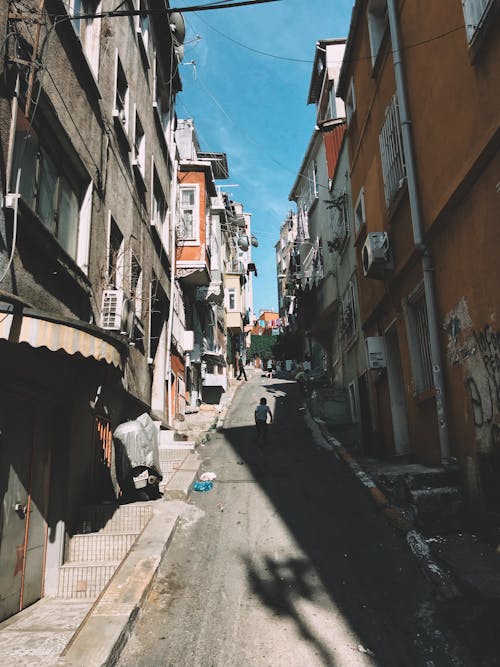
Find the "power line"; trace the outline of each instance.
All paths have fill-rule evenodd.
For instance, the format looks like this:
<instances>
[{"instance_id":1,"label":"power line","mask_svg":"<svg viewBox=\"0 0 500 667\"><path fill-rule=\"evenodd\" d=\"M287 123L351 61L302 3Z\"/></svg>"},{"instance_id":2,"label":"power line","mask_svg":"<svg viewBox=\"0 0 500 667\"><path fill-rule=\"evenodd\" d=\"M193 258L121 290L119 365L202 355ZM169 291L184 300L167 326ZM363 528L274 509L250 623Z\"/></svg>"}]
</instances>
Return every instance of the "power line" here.
<instances>
[{"instance_id":1,"label":"power line","mask_svg":"<svg viewBox=\"0 0 500 667\"><path fill-rule=\"evenodd\" d=\"M227 35L213 26L200 16L198 16L199 19L215 32L217 33L226 39L245 49L258 54L275 59L283 60L287 61L303 63L311 63L314 61L310 60L286 57L258 50L248 46L248 45L242 43Z\"/></svg>"},{"instance_id":2,"label":"power line","mask_svg":"<svg viewBox=\"0 0 500 667\"><path fill-rule=\"evenodd\" d=\"M50 18L60 19L60 21L78 19L85 19L108 18L159 15L178 13L206 11L256 5L274 2L279 2L282 0L243 0L236 2L232 2L229 0L219 0L219 2L210 3L205 5L196 5L179 8L170 8L139 10L111 10L107 12L91 13L82 13L77 15L64 17L57 13L47 13Z\"/></svg>"},{"instance_id":3,"label":"power line","mask_svg":"<svg viewBox=\"0 0 500 667\"><path fill-rule=\"evenodd\" d=\"M315 60L307 59L302 59L279 55L259 50L249 46L233 38L216 28L202 17L196 14L197 18L218 34L227 40L234 43L244 49L257 54L274 59L300 63L312 64ZM421 40L412 44L407 45L402 51L406 51L438 40L443 38L458 31L464 30L464 24L456 27L432 37ZM372 55L355 58L334 60L332 63L338 64L359 62L367 60L372 60ZM388 53L395 53L392 49Z\"/></svg>"}]
</instances>

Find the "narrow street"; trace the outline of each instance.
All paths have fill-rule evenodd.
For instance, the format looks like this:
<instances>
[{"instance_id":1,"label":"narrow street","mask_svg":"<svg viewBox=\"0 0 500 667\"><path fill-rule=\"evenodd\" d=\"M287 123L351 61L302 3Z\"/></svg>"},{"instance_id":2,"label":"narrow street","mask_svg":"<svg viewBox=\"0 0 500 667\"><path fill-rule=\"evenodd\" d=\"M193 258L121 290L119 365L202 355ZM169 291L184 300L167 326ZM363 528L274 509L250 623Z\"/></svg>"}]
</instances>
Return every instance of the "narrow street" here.
<instances>
[{"instance_id":1,"label":"narrow street","mask_svg":"<svg viewBox=\"0 0 500 667\"><path fill-rule=\"evenodd\" d=\"M215 471L217 478L211 491L192 495L161 566L159 575L120 659L119 667L158 666L220 667L291 666L298 667L376 665L384 666L453 665L465 664L434 625L432 591L400 537L385 523L348 469L333 454L315 445L298 407L297 383L263 378L256 370L238 391L226 419L224 432L214 435L201 451L204 471ZM256 446L252 411L261 396L266 396L275 416L268 443L261 452Z\"/></svg>"}]
</instances>

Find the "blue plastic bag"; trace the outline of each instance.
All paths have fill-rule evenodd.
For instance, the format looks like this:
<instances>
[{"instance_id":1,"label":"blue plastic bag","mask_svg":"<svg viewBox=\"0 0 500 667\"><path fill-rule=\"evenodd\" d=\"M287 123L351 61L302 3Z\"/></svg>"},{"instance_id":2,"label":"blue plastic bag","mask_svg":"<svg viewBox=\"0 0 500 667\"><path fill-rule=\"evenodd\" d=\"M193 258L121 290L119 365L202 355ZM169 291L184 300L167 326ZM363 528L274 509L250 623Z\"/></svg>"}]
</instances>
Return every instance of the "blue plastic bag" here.
<instances>
[{"instance_id":1,"label":"blue plastic bag","mask_svg":"<svg viewBox=\"0 0 500 667\"><path fill-rule=\"evenodd\" d=\"M196 491L201 492L205 492L210 491L213 487L213 481L198 481L193 484L193 490Z\"/></svg>"}]
</instances>

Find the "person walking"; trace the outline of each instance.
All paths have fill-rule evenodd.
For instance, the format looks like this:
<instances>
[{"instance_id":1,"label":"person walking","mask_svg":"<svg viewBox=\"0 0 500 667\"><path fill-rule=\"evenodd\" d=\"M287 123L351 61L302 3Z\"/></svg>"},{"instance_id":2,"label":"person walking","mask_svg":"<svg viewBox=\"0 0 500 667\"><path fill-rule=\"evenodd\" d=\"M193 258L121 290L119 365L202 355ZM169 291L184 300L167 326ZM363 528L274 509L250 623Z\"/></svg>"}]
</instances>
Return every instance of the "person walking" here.
<instances>
[{"instance_id":1,"label":"person walking","mask_svg":"<svg viewBox=\"0 0 500 667\"><path fill-rule=\"evenodd\" d=\"M265 397L260 399L260 403L256 406L255 411L255 421L257 433L257 439L259 443L263 443L267 441L267 417L270 416L270 423L273 423L273 418L272 413L268 405Z\"/></svg>"},{"instance_id":2,"label":"person walking","mask_svg":"<svg viewBox=\"0 0 500 667\"><path fill-rule=\"evenodd\" d=\"M237 377L237 380L241 380L242 373L246 382L248 380L247 379L244 362L243 363L243 359L240 355L238 362L239 374Z\"/></svg>"},{"instance_id":3,"label":"person walking","mask_svg":"<svg viewBox=\"0 0 500 667\"><path fill-rule=\"evenodd\" d=\"M273 364L271 357L267 362L267 376L268 378L272 378Z\"/></svg>"}]
</instances>

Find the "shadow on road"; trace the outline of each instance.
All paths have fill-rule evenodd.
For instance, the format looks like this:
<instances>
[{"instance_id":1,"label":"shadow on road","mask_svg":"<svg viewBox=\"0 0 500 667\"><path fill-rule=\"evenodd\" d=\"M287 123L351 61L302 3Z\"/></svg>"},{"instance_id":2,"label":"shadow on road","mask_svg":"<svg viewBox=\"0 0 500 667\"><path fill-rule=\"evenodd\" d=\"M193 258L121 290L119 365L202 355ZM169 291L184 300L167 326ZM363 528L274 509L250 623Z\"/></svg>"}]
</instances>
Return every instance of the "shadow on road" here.
<instances>
[{"instance_id":1,"label":"shadow on road","mask_svg":"<svg viewBox=\"0 0 500 667\"><path fill-rule=\"evenodd\" d=\"M253 420L253 402L249 402L247 391L240 391L236 397L223 433L239 459L265 493L303 553L303 558L290 557L278 558L270 554L259 555L260 561L252 554L243 556L251 589L274 614L291 619L304 640L311 643L326 666L336 665L336 658L311 625L305 622L297 606L306 599L323 606L329 598L354 636L351 649L365 655L353 655L352 664L373 664L391 666L445 665L456 664L442 647L444 640L435 634L428 619L422 619L422 609L433 593L402 541L385 522L347 469L331 453L315 445L299 410L300 400L296 383L277 380L261 387L261 394L274 402L275 424L270 428L268 444L259 452ZM248 411L248 426L231 427L231 421L241 424L243 410ZM315 575L315 584L311 584L311 572Z\"/></svg>"}]
</instances>

